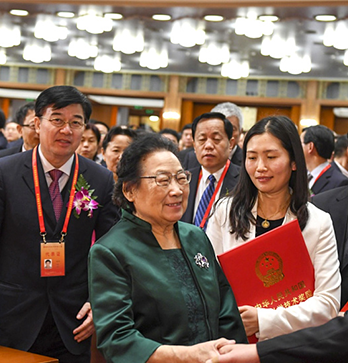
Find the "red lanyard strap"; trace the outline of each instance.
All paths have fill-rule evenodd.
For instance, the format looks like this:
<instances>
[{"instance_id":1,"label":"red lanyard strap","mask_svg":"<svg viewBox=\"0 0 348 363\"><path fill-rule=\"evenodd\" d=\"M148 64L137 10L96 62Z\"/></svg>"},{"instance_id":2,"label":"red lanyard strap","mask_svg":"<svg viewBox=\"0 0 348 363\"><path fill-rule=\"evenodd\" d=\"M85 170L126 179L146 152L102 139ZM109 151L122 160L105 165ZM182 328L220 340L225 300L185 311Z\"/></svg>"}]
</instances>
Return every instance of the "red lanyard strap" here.
<instances>
[{"instance_id":1,"label":"red lanyard strap","mask_svg":"<svg viewBox=\"0 0 348 363\"><path fill-rule=\"evenodd\" d=\"M314 185L321 176L330 168L331 168L331 164L328 164L320 173L315 180L313 184Z\"/></svg>"},{"instance_id":2,"label":"red lanyard strap","mask_svg":"<svg viewBox=\"0 0 348 363\"><path fill-rule=\"evenodd\" d=\"M37 161L37 146L33 149L32 159L33 177L34 181L35 193L37 208L40 230L40 234L42 237L44 242L46 243L45 235L46 237L46 231L44 222L42 205L40 187L38 172ZM72 210L76 187L75 186L77 181L79 164L78 157L75 152L75 166L72 185L69 198L68 206L63 227L61 234L61 238L60 242L64 242L64 238L67 234L67 230Z\"/></svg>"},{"instance_id":3,"label":"red lanyard strap","mask_svg":"<svg viewBox=\"0 0 348 363\"><path fill-rule=\"evenodd\" d=\"M228 159L226 163L222 174L220 178L212 196L209 203L205 213L200 224L200 228L202 228L203 229L205 225L209 215L211 209L215 200L217 192L218 192L222 184L228 169L230 165L230 160ZM199 177L201 180L202 175L200 172L200 177Z\"/></svg>"}]
</instances>

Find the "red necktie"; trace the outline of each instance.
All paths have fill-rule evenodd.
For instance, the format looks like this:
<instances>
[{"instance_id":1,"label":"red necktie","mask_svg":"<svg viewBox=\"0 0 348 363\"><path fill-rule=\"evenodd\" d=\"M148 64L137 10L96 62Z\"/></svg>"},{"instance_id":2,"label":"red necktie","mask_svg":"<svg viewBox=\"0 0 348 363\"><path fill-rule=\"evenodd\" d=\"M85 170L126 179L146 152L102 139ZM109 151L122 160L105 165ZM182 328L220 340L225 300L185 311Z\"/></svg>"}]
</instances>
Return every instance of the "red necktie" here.
<instances>
[{"instance_id":1,"label":"red necktie","mask_svg":"<svg viewBox=\"0 0 348 363\"><path fill-rule=\"evenodd\" d=\"M59 184L58 182L63 173L62 171L55 169L50 171L49 172L49 173L52 179L52 183L49 187L49 191L51 198L56 218L57 222L59 218L62 210L63 204L63 202L61 194L59 188Z\"/></svg>"}]
</instances>

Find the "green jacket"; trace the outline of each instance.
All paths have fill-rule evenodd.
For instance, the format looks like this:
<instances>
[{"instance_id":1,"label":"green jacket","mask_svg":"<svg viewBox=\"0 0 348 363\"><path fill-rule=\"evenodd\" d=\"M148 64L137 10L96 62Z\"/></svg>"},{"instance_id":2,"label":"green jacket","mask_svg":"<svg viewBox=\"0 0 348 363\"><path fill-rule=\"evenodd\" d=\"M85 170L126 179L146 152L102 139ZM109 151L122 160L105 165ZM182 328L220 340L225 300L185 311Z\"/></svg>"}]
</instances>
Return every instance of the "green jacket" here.
<instances>
[{"instance_id":1,"label":"green jacket","mask_svg":"<svg viewBox=\"0 0 348 363\"><path fill-rule=\"evenodd\" d=\"M160 345L188 345L187 315L184 301L177 279L173 274L165 254L152 233L150 224L123 210L121 220L91 248L89 259L89 288L98 345L108 362L127 363L141 363L146 361ZM193 225L178 221L175 227L180 240L184 257L188 264L199 292L205 311L205 322L211 339L222 337L235 340L240 343L248 343L244 329L232 291L215 258L215 254L207 237L203 231ZM206 257L210 265L208 269L197 266L194 257L199 253Z\"/></svg>"}]
</instances>

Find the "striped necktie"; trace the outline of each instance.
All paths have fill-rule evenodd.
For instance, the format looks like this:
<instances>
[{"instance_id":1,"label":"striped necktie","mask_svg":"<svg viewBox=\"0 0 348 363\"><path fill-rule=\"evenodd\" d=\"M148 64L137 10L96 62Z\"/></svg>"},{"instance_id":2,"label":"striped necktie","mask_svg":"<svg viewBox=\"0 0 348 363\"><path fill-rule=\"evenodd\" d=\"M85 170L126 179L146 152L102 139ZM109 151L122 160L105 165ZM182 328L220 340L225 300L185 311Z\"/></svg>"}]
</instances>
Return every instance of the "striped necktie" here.
<instances>
[{"instance_id":1,"label":"striped necktie","mask_svg":"<svg viewBox=\"0 0 348 363\"><path fill-rule=\"evenodd\" d=\"M206 189L205 189L203 194L200 200L196 213L194 223L196 226L200 226L202 220L206 211L210 201L214 193L215 187L215 179L214 175L210 174L208 178L210 182ZM202 230L206 230L207 223L206 222Z\"/></svg>"},{"instance_id":2,"label":"striped necktie","mask_svg":"<svg viewBox=\"0 0 348 363\"><path fill-rule=\"evenodd\" d=\"M51 198L56 218L57 222L59 218L62 210L63 204L63 202L61 194L59 188L59 178L62 176L63 172L57 169L53 169L55 170L48 171L52 179L52 182L49 187L49 191Z\"/></svg>"}]
</instances>

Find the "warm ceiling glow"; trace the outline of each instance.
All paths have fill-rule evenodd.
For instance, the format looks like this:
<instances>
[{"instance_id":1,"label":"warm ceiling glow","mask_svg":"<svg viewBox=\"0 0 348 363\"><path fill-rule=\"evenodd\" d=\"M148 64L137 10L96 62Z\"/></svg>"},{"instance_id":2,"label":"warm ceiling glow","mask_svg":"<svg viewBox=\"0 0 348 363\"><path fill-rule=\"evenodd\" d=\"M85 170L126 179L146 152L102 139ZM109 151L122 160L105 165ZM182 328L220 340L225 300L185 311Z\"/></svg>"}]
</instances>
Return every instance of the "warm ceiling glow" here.
<instances>
[{"instance_id":1,"label":"warm ceiling glow","mask_svg":"<svg viewBox=\"0 0 348 363\"><path fill-rule=\"evenodd\" d=\"M11 11L10 9L10 13L11 15L20 16L26 16L30 13L26 10L18 9L12 9Z\"/></svg>"},{"instance_id":2,"label":"warm ceiling glow","mask_svg":"<svg viewBox=\"0 0 348 363\"><path fill-rule=\"evenodd\" d=\"M104 13L104 17L107 18L114 20L119 20L123 18L123 15L119 13Z\"/></svg>"},{"instance_id":3,"label":"warm ceiling glow","mask_svg":"<svg viewBox=\"0 0 348 363\"><path fill-rule=\"evenodd\" d=\"M315 18L315 20L323 22L337 21L335 20L337 19L335 15L316 15Z\"/></svg>"},{"instance_id":4,"label":"warm ceiling glow","mask_svg":"<svg viewBox=\"0 0 348 363\"><path fill-rule=\"evenodd\" d=\"M57 16L63 18L73 18L75 15L75 13L66 11L59 11L61 12L57 12Z\"/></svg>"},{"instance_id":5,"label":"warm ceiling glow","mask_svg":"<svg viewBox=\"0 0 348 363\"><path fill-rule=\"evenodd\" d=\"M275 22L279 20L279 17L275 15L260 15L258 18L259 20L264 21L268 21Z\"/></svg>"},{"instance_id":6,"label":"warm ceiling glow","mask_svg":"<svg viewBox=\"0 0 348 363\"><path fill-rule=\"evenodd\" d=\"M171 20L171 16L166 14L154 14L152 17L153 20L162 21L167 21Z\"/></svg>"},{"instance_id":7,"label":"warm ceiling glow","mask_svg":"<svg viewBox=\"0 0 348 363\"><path fill-rule=\"evenodd\" d=\"M154 122L158 122L159 121L159 117L155 115L151 115L149 118L150 121Z\"/></svg>"},{"instance_id":8,"label":"warm ceiling glow","mask_svg":"<svg viewBox=\"0 0 348 363\"><path fill-rule=\"evenodd\" d=\"M224 20L224 17L219 15L207 15L203 18L207 21L215 22L219 22Z\"/></svg>"},{"instance_id":9,"label":"warm ceiling glow","mask_svg":"<svg viewBox=\"0 0 348 363\"><path fill-rule=\"evenodd\" d=\"M303 119L300 121L300 125L303 127L308 127L318 125L318 121L314 119Z\"/></svg>"}]
</instances>

